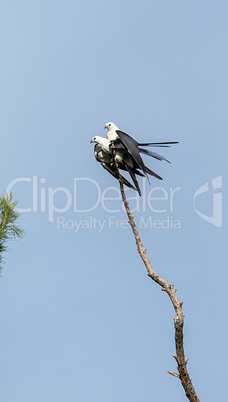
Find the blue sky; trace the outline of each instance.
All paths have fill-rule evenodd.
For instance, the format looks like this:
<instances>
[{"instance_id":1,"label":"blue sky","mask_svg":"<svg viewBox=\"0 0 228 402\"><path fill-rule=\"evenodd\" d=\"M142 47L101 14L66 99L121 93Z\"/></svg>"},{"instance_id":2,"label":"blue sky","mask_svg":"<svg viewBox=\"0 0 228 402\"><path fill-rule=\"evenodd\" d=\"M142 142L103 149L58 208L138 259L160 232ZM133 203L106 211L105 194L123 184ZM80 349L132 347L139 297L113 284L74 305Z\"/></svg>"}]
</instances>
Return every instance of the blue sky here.
<instances>
[{"instance_id":1,"label":"blue sky","mask_svg":"<svg viewBox=\"0 0 228 402\"><path fill-rule=\"evenodd\" d=\"M26 232L25 239L10 243L0 283L1 319L1 393L3 402L61 402L132 401L184 401L185 397L181 384L166 372L176 370L173 320L174 312L167 296L149 279L137 253L133 236L126 226L126 216L119 198L118 184L95 160L90 139L95 135L105 136L104 124L111 120L139 141L179 141L178 145L160 151L172 164L145 158L147 165L164 178L163 182L140 180L140 185L144 190L141 200L131 189L126 191L149 258L156 272L174 284L185 313L184 342L190 375L200 399L208 401L226 401L226 372L228 327L226 323L227 307L226 228L226 169L228 82L227 24L228 6L226 1L142 1L63 1L3 1L0 14L1 52L1 120L0 190L12 189L19 208L30 210L23 213L19 222Z\"/></svg>"}]
</instances>

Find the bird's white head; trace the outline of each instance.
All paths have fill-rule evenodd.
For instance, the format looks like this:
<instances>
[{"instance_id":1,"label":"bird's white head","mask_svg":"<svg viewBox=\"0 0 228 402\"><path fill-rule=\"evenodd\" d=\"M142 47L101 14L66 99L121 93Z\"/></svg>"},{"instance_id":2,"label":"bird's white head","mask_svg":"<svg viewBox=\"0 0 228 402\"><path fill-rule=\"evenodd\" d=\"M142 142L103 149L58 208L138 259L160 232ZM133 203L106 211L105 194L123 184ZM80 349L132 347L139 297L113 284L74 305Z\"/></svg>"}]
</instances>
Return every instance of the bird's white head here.
<instances>
[{"instance_id":1,"label":"bird's white head","mask_svg":"<svg viewBox=\"0 0 228 402\"><path fill-rule=\"evenodd\" d=\"M108 139L107 138L99 137L101 136L96 136L91 139L90 143L96 143L100 145L101 145L102 148L105 152L109 153L111 152L109 148L110 143Z\"/></svg>"},{"instance_id":2,"label":"bird's white head","mask_svg":"<svg viewBox=\"0 0 228 402\"><path fill-rule=\"evenodd\" d=\"M95 137L92 138L90 142L91 143L98 143L99 139L99 138L95 136Z\"/></svg>"},{"instance_id":3,"label":"bird's white head","mask_svg":"<svg viewBox=\"0 0 228 402\"><path fill-rule=\"evenodd\" d=\"M108 130L108 131L115 130L119 130L119 129L113 122L109 122L105 124L105 128L109 129Z\"/></svg>"}]
</instances>

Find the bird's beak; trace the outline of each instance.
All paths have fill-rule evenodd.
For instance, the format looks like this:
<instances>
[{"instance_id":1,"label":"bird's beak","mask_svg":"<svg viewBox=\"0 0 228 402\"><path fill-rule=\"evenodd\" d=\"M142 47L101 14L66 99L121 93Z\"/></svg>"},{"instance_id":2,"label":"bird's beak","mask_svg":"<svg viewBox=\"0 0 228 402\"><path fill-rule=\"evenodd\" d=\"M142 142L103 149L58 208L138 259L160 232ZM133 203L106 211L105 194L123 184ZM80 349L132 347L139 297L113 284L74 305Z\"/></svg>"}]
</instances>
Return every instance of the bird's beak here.
<instances>
[{"instance_id":1,"label":"bird's beak","mask_svg":"<svg viewBox=\"0 0 228 402\"><path fill-rule=\"evenodd\" d=\"M89 142L92 143L92 140Z\"/></svg>"}]
</instances>

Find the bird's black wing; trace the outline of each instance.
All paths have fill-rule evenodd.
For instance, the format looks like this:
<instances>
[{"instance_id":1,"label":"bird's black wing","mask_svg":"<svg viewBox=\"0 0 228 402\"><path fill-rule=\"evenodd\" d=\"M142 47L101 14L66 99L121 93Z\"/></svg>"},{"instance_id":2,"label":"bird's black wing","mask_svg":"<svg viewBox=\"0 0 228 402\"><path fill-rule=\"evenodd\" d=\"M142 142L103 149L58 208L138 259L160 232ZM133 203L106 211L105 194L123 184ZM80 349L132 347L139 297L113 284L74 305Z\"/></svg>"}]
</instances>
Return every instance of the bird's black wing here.
<instances>
[{"instance_id":1,"label":"bird's black wing","mask_svg":"<svg viewBox=\"0 0 228 402\"><path fill-rule=\"evenodd\" d=\"M139 171L137 170L136 166L138 167L136 163L135 164L133 170L135 174L136 174L142 177L145 177L145 175ZM118 168L125 171L129 171L128 170L126 167L126 163L118 163Z\"/></svg>"},{"instance_id":2,"label":"bird's black wing","mask_svg":"<svg viewBox=\"0 0 228 402\"><path fill-rule=\"evenodd\" d=\"M111 163L112 159L111 160L111 155L103 151L103 150L100 144L95 144L94 149L94 153L95 157L98 162Z\"/></svg>"},{"instance_id":3,"label":"bird's black wing","mask_svg":"<svg viewBox=\"0 0 228 402\"><path fill-rule=\"evenodd\" d=\"M138 148L139 150L139 152L152 157L156 159L162 161L160 160L164 160L170 163L170 161L169 161L163 156L159 154L152 151L146 150L148 149Z\"/></svg>"},{"instance_id":4,"label":"bird's black wing","mask_svg":"<svg viewBox=\"0 0 228 402\"><path fill-rule=\"evenodd\" d=\"M163 180L163 178L158 175L147 167L145 165L146 173L147 173L155 177L160 180Z\"/></svg>"},{"instance_id":5,"label":"bird's black wing","mask_svg":"<svg viewBox=\"0 0 228 402\"><path fill-rule=\"evenodd\" d=\"M137 170L139 167L137 163L135 161L130 153L126 152L122 165L127 169L133 180L136 187L137 189L138 187L137 186L134 178L133 175L137 174L145 177L146 176ZM146 166L145 167L145 173L146 173L155 177L160 180L162 180L162 178ZM154 156L155 153L139 148L140 153L141 152L146 151L143 153L148 154L151 156ZM164 157L160 156L160 157L164 159ZM138 191L139 193L139 188Z\"/></svg>"},{"instance_id":6,"label":"bird's black wing","mask_svg":"<svg viewBox=\"0 0 228 402\"><path fill-rule=\"evenodd\" d=\"M123 132L120 130L116 130L116 132L121 140L121 141L123 140L130 143L134 144L135 146L139 145L137 141L129 135L128 134Z\"/></svg>"},{"instance_id":7,"label":"bird's black wing","mask_svg":"<svg viewBox=\"0 0 228 402\"><path fill-rule=\"evenodd\" d=\"M138 143L131 137L127 134L119 130L116 130L116 132L118 135L118 136L123 144L130 153L138 165L141 170L147 175L146 171L145 170L145 166L143 161L140 155L138 148Z\"/></svg>"},{"instance_id":8,"label":"bird's black wing","mask_svg":"<svg viewBox=\"0 0 228 402\"><path fill-rule=\"evenodd\" d=\"M108 153L103 152L102 147L98 144L96 144L94 148L94 152L96 160L100 163L103 168L107 170L110 174L118 180L118 176L114 166L115 165L111 164L112 160L111 155L107 154ZM137 189L121 175L122 180L125 185L134 190L137 191Z\"/></svg>"},{"instance_id":9,"label":"bird's black wing","mask_svg":"<svg viewBox=\"0 0 228 402\"><path fill-rule=\"evenodd\" d=\"M160 147L171 147L169 146L173 144L177 144L180 142L161 142L157 143L138 143L138 146L145 146Z\"/></svg>"},{"instance_id":10,"label":"bird's black wing","mask_svg":"<svg viewBox=\"0 0 228 402\"><path fill-rule=\"evenodd\" d=\"M138 182L136 178L135 173L132 168L130 168L126 163L125 167L126 165L126 169L129 173L132 179L139 194L141 197L141 193Z\"/></svg>"},{"instance_id":11,"label":"bird's black wing","mask_svg":"<svg viewBox=\"0 0 228 402\"><path fill-rule=\"evenodd\" d=\"M118 180L118 176L116 171L113 165L108 164L103 162L99 162L102 166L105 169L114 177ZM125 184L128 187L135 190L136 191L138 190L126 179L121 175L120 176L122 180L124 185Z\"/></svg>"},{"instance_id":12,"label":"bird's black wing","mask_svg":"<svg viewBox=\"0 0 228 402\"><path fill-rule=\"evenodd\" d=\"M99 144L95 144L94 149L94 153L96 160L99 160L99 152L101 152L102 151L103 153L102 148Z\"/></svg>"},{"instance_id":13,"label":"bird's black wing","mask_svg":"<svg viewBox=\"0 0 228 402\"><path fill-rule=\"evenodd\" d=\"M137 167L136 169L135 165L133 169L131 168L133 170L134 174L139 175L137 176L145 177L145 174L140 172L141 171L137 170ZM123 169L122 166L121 168Z\"/></svg>"}]
</instances>

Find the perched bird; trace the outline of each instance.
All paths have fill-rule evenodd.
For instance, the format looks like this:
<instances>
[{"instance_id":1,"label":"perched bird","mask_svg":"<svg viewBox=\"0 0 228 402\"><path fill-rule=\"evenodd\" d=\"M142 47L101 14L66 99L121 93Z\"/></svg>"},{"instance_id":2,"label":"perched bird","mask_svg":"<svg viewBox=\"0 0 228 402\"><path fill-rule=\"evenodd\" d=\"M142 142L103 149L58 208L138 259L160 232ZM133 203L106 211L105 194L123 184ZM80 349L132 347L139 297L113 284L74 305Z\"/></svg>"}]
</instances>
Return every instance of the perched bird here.
<instances>
[{"instance_id":1,"label":"perched bird","mask_svg":"<svg viewBox=\"0 0 228 402\"><path fill-rule=\"evenodd\" d=\"M168 147L172 144L176 144L178 142L143 143L139 143L130 136L122 131L112 122L108 122L104 127L108 129L107 138L96 136L90 141L96 143L94 150L95 156L98 162L111 174L118 179L118 175L114 163L114 159L118 167L118 168L129 172L135 186L134 188L122 175L123 184L138 191L139 195L141 195L141 193L136 175L145 176L148 178L148 174L153 176L162 181L162 178L146 166L145 165L140 154L144 154L152 157L158 160L164 160L170 163L165 157L155 152L149 150L141 147L153 146L151 147Z\"/></svg>"},{"instance_id":2,"label":"perched bird","mask_svg":"<svg viewBox=\"0 0 228 402\"><path fill-rule=\"evenodd\" d=\"M117 172L113 163L112 155L109 153L103 152L105 151L101 148L103 147L97 143L96 144L94 148L94 152L96 160L100 163L103 168L107 170L110 174L118 180L118 176ZM121 174L120 177L124 184L128 187L135 190L135 191L139 191L126 179ZM141 175L140 171L139 174ZM93 142L92 139L91 142Z\"/></svg>"},{"instance_id":3,"label":"perched bird","mask_svg":"<svg viewBox=\"0 0 228 402\"><path fill-rule=\"evenodd\" d=\"M108 129L107 136L108 140L113 143L115 147L120 143L128 150L142 171L147 175L146 168L142 159L140 153L143 153L147 155L155 158L159 160L164 160L170 163L166 158L161 155L146 149L142 149L141 146L164 147L168 147L172 144L176 144L178 142L171 142L149 143L139 143L130 136L122 131L112 122L108 122L104 127Z\"/></svg>"},{"instance_id":4,"label":"perched bird","mask_svg":"<svg viewBox=\"0 0 228 402\"><path fill-rule=\"evenodd\" d=\"M132 156L123 145L122 143L116 143L114 150L110 147L112 143L108 139L98 136L94 136L90 142L96 143L94 150L95 156L96 158L106 170L118 179L118 176L115 167L113 163L113 155L117 164L118 168L123 170L128 171L134 183L139 195L141 195L141 193L138 182L135 175L145 176L145 174L140 172L138 169L142 169L141 168ZM160 180L162 180L162 178L154 172L144 165L144 169L146 173L151 175L155 177ZM145 150L140 148L140 152L144 152L148 150ZM126 184L129 188L129 184L123 183Z\"/></svg>"}]
</instances>

